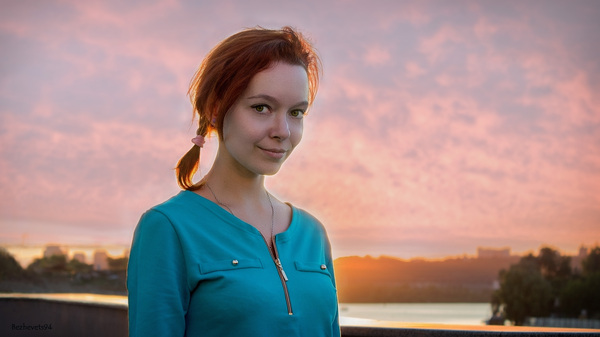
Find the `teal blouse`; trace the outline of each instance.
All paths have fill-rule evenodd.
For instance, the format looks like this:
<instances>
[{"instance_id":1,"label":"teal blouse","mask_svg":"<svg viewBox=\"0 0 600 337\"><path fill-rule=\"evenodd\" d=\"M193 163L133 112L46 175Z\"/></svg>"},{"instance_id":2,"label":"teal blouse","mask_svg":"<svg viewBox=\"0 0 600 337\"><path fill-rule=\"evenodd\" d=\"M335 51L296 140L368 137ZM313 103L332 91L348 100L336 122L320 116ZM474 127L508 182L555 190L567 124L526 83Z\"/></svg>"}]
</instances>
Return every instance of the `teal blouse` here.
<instances>
[{"instance_id":1,"label":"teal blouse","mask_svg":"<svg viewBox=\"0 0 600 337\"><path fill-rule=\"evenodd\" d=\"M135 231L129 261L127 282L129 301L129 336L309 336L340 336L337 299L330 246L325 230L319 221L305 211L292 207L292 222L286 231L275 236L276 255L271 253L259 231L212 202L193 192L184 191L146 212L141 218Z\"/></svg>"}]
</instances>

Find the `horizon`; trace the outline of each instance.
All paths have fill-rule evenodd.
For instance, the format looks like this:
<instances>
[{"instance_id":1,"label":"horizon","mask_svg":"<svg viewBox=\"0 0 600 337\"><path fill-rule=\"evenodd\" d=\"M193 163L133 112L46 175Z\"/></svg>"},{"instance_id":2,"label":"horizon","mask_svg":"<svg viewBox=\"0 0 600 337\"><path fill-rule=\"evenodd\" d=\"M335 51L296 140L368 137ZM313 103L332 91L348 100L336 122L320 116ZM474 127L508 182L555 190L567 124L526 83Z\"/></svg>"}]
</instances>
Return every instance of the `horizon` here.
<instances>
[{"instance_id":1,"label":"horizon","mask_svg":"<svg viewBox=\"0 0 600 337\"><path fill-rule=\"evenodd\" d=\"M600 2L587 0L530 2L440 1L401 2L317 1L279 4L268 0L211 2L155 0L148 4L68 1L20 2L5 4L0 14L0 40L4 53L0 65L0 243L69 242L100 244L107 242L130 245L135 226L143 212L179 192L173 169L178 159L190 148L195 128L190 122L192 111L186 94L188 83L204 56L222 39L246 27L278 28L292 25L312 40L325 66L315 103L304 121L304 138L276 176L266 178L265 185L275 197L308 211L326 226L335 256L365 255L433 258L470 252L479 247L510 247L515 251L525 251L546 245L574 253L580 245L594 246L600 238L600 53L600 44L595 43L600 27ZM204 147L197 181L209 169L218 146L217 137L209 137Z\"/></svg>"},{"instance_id":2,"label":"horizon","mask_svg":"<svg viewBox=\"0 0 600 337\"><path fill-rule=\"evenodd\" d=\"M42 258L44 253L44 249L50 246L57 246L69 250L66 255L68 259L73 257L75 253L85 253L86 263L91 263L90 261L93 257L93 252L98 251L106 251L109 257L116 258L123 257L127 257L126 252L130 249L130 245L114 244L99 245L97 244L84 245L78 244L59 244L55 243L41 244L4 244L0 243L0 247L6 249L8 253L12 255L24 269L37 258ZM541 248L548 247L558 251L562 256L579 257L579 249L583 247L589 254L589 250L600 246L597 242L596 244L590 246L580 245L578 250L573 252L565 251L559 248L548 245L541 245L540 247L518 252L512 250L511 247L486 247L478 246L472 254L466 252L444 256L434 257L413 256L409 257L396 256L383 254L379 255L364 254L362 255L353 255L333 256L334 260L349 258L371 258L375 259L386 258L409 262L416 261L425 261L429 262L444 261L455 259L474 259L483 258L478 256L478 249L500 250L505 249L509 250L509 258L522 257L532 253L536 257ZM21 250L29 250L26 254ZM34 254L32 250L39 252Z\"/></svg>"}]
</instances>

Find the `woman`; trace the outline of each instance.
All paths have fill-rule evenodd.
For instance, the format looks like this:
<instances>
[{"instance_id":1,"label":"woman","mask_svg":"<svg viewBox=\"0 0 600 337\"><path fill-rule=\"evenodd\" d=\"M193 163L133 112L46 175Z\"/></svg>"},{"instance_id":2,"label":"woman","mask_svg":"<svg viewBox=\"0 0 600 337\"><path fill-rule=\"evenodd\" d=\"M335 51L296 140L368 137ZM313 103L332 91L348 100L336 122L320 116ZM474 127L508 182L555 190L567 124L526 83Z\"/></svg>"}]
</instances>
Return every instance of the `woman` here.
<instances>
[{"instance_id":1,"label":"woman","mask_svg":"<svg viewBox=\"0 0 600 337\"><path fill-rule=\"evenodd\" d=\"M135 232L128 266L129 318L130 336L339 336L338 308L329 242L322 224L308 213L278 200L264 188L264 176L275 174L302 138L303 118L315 97L320 69L318 57L310 44L298 33L287 27L281 30L249 29L227 38L208 54L192 81L189 94L200 124L192 148L177 165L178 182L184 191L143 214ZM209 132L217 132L219 145L213 166L200 182L193 184L192 178L198 167L200 150Z\"/></svg>"}]
</instances>

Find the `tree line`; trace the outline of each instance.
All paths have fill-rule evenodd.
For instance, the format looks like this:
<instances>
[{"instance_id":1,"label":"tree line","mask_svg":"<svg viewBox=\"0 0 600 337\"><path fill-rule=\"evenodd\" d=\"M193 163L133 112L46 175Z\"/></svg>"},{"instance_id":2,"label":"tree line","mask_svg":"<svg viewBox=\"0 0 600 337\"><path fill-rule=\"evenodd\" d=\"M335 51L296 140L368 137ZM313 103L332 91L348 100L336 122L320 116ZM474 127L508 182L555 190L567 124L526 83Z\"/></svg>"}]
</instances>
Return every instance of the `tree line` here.
<instances>
[{"instance_id":1,"label":"tree line","mask_svg":"<svg viewBox=\"0 0 600 337\"><path fill-rule=\"evenodd\" d=\"M532 254L524 256L515 264L499 272L500 288L493 293L491 303L495 317L502 316L516 325L523 325L528 317L542 317L591 318L600 319L600 247L595 246L583 260L580 268L571 266L571 257L561 255L558 251L548 247L541 248L537 257Z\"/></svg>"},{"instance_id":2,"label":"tree line","mask_svg":"<svg viewBox=\"0 0 600 337\"><path fill-rule=\"evenodd\" d=\"M339 301L343 303L453 303L461 302L465 303L488 303L494 290L493 285L497 279L499 270L507 268L512 264L518 262L519 258L515 256L494 258L469 258L465 257L447 258L443 260L430 260L418 259L404 260L392 257L361 257L353 256L338 258L334 262Z\"/></svg>"},{"instance_id":3,"label":"tree line","mask_svg":"<svg viewBox=\"0 0 600 337\"><path fill-rule=\"evenodd\" d=\"M118 258L107 258L108 270L102 271L94 270L93 265L81 262L75 258L70 260L64 255L54 255L36 259L24 269L6 249L0 247L0 291L9 292L36 292L40 291L69 292L87 291L102 293L125 293L126 289L125 282L125 273L128 259L124 257Z\"/></svg>"}]
</instances>

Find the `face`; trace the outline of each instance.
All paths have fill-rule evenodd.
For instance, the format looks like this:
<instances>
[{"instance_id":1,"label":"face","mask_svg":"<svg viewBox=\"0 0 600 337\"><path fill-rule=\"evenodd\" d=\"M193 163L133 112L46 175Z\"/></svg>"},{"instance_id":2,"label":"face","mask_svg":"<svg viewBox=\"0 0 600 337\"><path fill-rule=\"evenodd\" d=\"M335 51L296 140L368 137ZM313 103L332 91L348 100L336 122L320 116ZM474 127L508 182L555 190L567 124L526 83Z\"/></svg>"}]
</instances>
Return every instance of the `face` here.
<instances>
[{"instance_id":1,"label":"face","mask_svg":"<svg viewBox=\"0 0 600 337\"><path fill-rule=\"evenodd\" d=\"M308 81L307 74L302 66L283 63L276 63L269 68L255 75L246 89L227 113L223 122L223 136L219 148L219 156L227 160L238 169L248 174L255 175L271 175L277 173L281 166L301 140L303 129L303 118L308 108Z\"/></svg>"}]
</instances>

